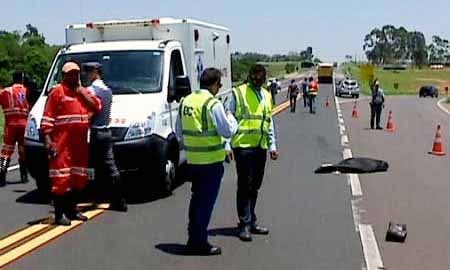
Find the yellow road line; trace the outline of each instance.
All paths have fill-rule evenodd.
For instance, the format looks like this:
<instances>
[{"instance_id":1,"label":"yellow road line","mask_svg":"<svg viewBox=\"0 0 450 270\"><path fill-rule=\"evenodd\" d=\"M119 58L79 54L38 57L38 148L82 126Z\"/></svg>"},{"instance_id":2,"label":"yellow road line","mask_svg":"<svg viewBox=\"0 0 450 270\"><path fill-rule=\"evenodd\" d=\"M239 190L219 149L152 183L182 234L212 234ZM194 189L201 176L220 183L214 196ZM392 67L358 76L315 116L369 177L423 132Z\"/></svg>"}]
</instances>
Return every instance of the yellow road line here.
<instances>
[{"instance_id":1,"label":"yellow road line","mask_svg":"<svg viewBox=\"0 0 450 270\"><path fill-rule=\"evenodd\" d=\"M286 101L277 106L274 110L272 114L274 116L275 116L280 113L286 109L290 106L290 101L288 101L290 100ZM298 96L297 99L297 101L301 99L302 97L303 96Z\"/></svg>"},{"instance_id":2,"label":"yellow road line","mask_svg":"<svg viewBox=\"0 0 450 270\"><path fill-rule=\"evenodd\" d=\"M46 244L60 236L78 227L84 223L80 221L72 221L71 226L57 226L41 234L37 234L36 237L31 239L15 248L0 256L0 268L15 261L36 249ZM45 224L36 224L18 232L0 241L1 246L5 248L12 245L17 242L40 231L43 231L51 225ZM103 213L109 206L109 204L99 204L97 209L88 211L84 213L88 218L90 220Z\"/></svg>"},{"instance_id":3,"label":"yellow road line","mask_svg":"<svg viewBox=\"0 0 450 270\"><path fill-rule=\"evenodd\" d=\"M44 229L48 227L50 225L46 224L36 224L19 231L1 240L0 241L0 251L13 244L27 237Z\"/></svg>"}]
</instances>

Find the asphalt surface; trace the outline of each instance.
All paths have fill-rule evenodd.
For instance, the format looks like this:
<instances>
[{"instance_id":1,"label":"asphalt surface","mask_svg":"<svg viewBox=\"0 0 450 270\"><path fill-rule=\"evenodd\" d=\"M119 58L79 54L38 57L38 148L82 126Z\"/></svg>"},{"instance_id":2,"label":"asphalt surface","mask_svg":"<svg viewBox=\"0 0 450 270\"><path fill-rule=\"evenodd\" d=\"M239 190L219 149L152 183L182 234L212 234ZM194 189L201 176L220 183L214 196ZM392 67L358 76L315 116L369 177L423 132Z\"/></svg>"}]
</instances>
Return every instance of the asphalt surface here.
<instances>
[{"instance_id":1,"label":"asphalt surface","mask_svg":"<svg viewBox=\"0 0 450 270\"><path fill-rule=\"evenodd\" d=\"M190 184L186 183L177 188L172 196L159 200L131 203L128 214L108 211L6 267L6 269L205 269L341 269L345 270L360 269L363 261L360 242L353 221L350 200L351 196L346 176L338 175L314 175L314 170L323 163L333 162L342 159L342 152L335 108L324 108L326 95L332 90L323 86L318 101L318 114L310 115L299 100L296 115L284 111L275 118L280 156L279 161L268 161L266 168L266 173L257 210L262 225L267 225L271 230L270 236L255 236L252 243L243 243L235 236L237 221L235 205L236 179L234 164L227 165L220 193L210 226L210 242L222 247L223 255L214 257L185 256L183 250L186 239L187 214L190 195ZM18 195L12 185L0 191L1 204L0 208L7 217L20 216L8 222L18 227L29 221L46 215L50 209L48 205L30 204L21 204L14 201ZM11 232L12 226L3 226L3 221L0 228L2 233ZM20 187L28 192L34 188L29 184ZM29 207L34 211L17 212ZM18 177L11 173L11 178Z\"/></svg>"},{"instance_id":2,"label":"asphalt surface","mask_svg":"<svg viewBox=\"0 0 450 270\"><path fill-rule=\"evenodd\" d=\"M386 107L383 113L382 125L386 126L387 111L392 110L394 121L397 126L397 131L392 134L385 131L373 131L368 129L370 116L368 100L359 102L358 107L360 115L358 119L351 118L352 102L341 106L344 116L354 157L369 157L385 160L390 164L389 172L371 175L359 175L364 195L362 201L362 222L373 225L377 240L386 269L406 270L417 269L450 269L450 263L450 213L449 209L450 201L450 184L448 172L450 156L438 157L430 155L436 132L437 125L441 123L444 145L448 151L448 137L450 133L449 116L436 107L437 99L420 99L416 97L387 97ZM407 224L408 235L405 243L394 243L385 241L385 235L389 221Z\"/></svg>"},{"instance_id":3,"label":"asphalt surface","mask_svg":"<svg viewBox=\"0 0 450 270\"><path fill-rule=\"evenodd\" d=\"M0 239L4 236L28 225L29 223L47 216L52 207L42 200L36 190L35 180L29 176L30 181L26 184L22 184L20 181L20 177L18 169L7 173L7 186L0 188L0 212L2 215L0 225Z\"/></svg>"}]
</instances>

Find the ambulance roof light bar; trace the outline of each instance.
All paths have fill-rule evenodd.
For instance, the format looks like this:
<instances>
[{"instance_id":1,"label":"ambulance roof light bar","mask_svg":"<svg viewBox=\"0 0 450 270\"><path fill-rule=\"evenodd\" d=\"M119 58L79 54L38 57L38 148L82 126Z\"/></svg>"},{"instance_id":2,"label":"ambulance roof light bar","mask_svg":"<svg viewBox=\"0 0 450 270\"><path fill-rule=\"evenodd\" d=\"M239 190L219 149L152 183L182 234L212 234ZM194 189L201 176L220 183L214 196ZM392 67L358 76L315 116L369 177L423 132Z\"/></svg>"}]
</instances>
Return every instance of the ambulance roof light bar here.
<instances>
[{"instance_id":1,"label":"ambulance roof light bar","mask_svg":"<svg viewBox=\"0 0 450 270\"><path fill-rule=\"evenodd\" d=\"M95 23L91 22L86 24L86 27L92 29L96 28L115 27L131 26L140 27L138 26L144 27L153 26L155 27L160 25L160 20L158 19L154 19L150 20L141 20L121 21L111 21Z\"/></svg>"}]
</instances>

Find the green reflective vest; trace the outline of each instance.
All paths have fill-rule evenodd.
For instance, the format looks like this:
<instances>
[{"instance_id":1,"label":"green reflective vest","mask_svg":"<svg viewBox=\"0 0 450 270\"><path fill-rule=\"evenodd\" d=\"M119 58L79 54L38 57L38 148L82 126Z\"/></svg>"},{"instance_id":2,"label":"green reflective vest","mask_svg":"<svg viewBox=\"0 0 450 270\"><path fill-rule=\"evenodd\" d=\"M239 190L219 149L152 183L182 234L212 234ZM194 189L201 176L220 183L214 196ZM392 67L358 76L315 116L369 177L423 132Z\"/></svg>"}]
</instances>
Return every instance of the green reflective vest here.
<instances>
[{"instance_id":1,"label":"green reflective vest","mask_svg":"<svg viewBox=\"0 0 450 270\"><path fill-rule=\"evenodd\" d=\"M236 109L235 116L239 124L238 130L232 139L232 148L243 148L260 147L267 150L269 146L269 137L268 135L270 130L272 111L272 98L270 92L263 88L260 90L262 95L264 96L264 102L261 103L254 89L248 84L244 84L232 90L236 103Z\"/></svg>"},{"instance_id":2,"label":"green reflective vest","mask_svg":"<svg viewBox=\"0 0 450 270\"><path fill-rule=\"evenodd\" d=\"M211 111L214 105L220 102L207 90L199 90L189 95L181 101L179 110L181 122L182 123L184 144L186 152L186 156L188 164L200 165L211 164L224 161L226 153L225 152L222 137L218 134L211 118Z\"/></svg>"}]
</instances>

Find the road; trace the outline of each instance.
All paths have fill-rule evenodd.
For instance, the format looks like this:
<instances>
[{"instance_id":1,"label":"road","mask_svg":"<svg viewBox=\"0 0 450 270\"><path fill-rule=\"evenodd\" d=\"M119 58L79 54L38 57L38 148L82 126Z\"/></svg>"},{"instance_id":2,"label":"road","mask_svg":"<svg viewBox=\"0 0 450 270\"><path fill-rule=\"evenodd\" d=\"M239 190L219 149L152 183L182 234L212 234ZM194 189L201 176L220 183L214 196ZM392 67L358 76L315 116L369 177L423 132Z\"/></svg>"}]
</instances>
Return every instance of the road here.
<instances>
[{"instance_id":1,"label":"road","mask_svg":"<svg viewBox=\"0 0 450 270\"><path fill-rule=\"evenodd\" d=\"M444 143L447 147L450 131L449 116L440 110L436 105L437 99L420 99L416 97L388 97L382 124L386 126L386 112L392 109L394 120L397 126L397 132L392 134L385 131L373 131L368 129L370 116L368 101L360 101L358 107L360 115L358 119L351 118L352 103L346 103L341 106L349 138L349 143L353 152L353 156L370 157L385 160L389 163L390 167L387 173L360 176L361 185L363 194L360 205L361 223L369 224L373 226L384 263L386 269L406 270L419 269L450 269L450 244L450 216L449 212L450 198L450 184L448 172L450 156L438 157L427 154L432 148L437 125L441 123ZM389 243L384 240L389 221L408 224L408 235L405 243Z\"/></svg>"},{"instance_id":2,"label":"road","mask_svg":"<svg viewBox=\"0 0 450 270\"><path fill-rule=\"evenodd\" d=\"M280 155L279 161L268 163L258 208L260 223L268 226L272 230L269 236L255 237L252 243L243 243L235 235L237 222L235 206L236 177L234 164L227 165L220 193L210 226L210 241L222 247L223 255L215 257L184 256L182 251L186 240L187 211L190 195L190 184L186 183L177 188L172 196L164 199L132 203L128 213L105 212L42 246L18 260L7 265L5 269L172 269L180 268L185 269L338 269L346 270L361 269L363 261L360 241L353 221L350 190L345 175L315 175L314 170L323 163L339 160L343 157L335 108L324 108L325 100L332 88L323 86L318 101L319 108L317 115L312 115L299 105L296 115L285 111L276 116ZM23 226L29 221L47 216L51 206L31 203L23 204L15 202L20 193L13 191L19 188L32 193L33 185L12 185L0 190L1 210L10 225L1 224L0 228L3 235ZM17 172L11 175L12 180L18 178Z\"/></svg>"}]
</instances>

